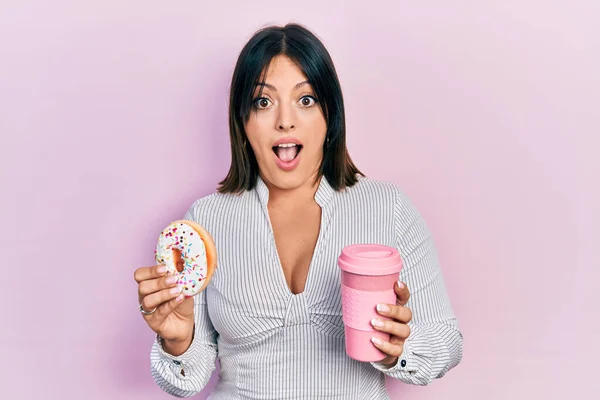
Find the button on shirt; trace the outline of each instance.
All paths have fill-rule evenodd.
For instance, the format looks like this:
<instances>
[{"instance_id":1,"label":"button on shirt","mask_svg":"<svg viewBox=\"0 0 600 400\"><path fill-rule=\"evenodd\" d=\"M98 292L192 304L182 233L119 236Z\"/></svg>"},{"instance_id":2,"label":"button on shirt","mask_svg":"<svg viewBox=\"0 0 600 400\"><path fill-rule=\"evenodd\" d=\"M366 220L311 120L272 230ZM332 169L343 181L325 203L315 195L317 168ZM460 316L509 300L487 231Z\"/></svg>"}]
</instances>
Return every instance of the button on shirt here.
<instances>
[{"instance_id":1,"label":"button on shirt","mask_svg":"<svg viewBox=\"0 0 600 400\"><path fill-rule=\"evenodd\" d=\"M240 194L213 193L194 202L184 217L203 226L214 238L218 256L218 266L206 290L194 297L195 325L194 341L183 355L174 357L163 350L159 336L153 344L151 354L151 370L156 383L169 394L180 397L192 396L204 388L215 369L216 358L220 363L220 377L209 399L390 399L384 383L386 376L411 384L424 385L443 375L460 362L462 355L462 338L446 292L433 240L426 224L413 205L397 185L363 177L352 187L336 192L323 176L314 198L322 209L320 229L304 291L294 295L288 287L278 255L267 208L269 191L260 176L255 187ZM403 258L402 280L412 293L407 306L412 309L411 333L404 345L403 353L395 365L388 368L376 362L359 362L348 357L345 348L341 301L340 275L337 259L343 247L358 243L375 243L396 247Z\"/></svg>"}]
</instances>

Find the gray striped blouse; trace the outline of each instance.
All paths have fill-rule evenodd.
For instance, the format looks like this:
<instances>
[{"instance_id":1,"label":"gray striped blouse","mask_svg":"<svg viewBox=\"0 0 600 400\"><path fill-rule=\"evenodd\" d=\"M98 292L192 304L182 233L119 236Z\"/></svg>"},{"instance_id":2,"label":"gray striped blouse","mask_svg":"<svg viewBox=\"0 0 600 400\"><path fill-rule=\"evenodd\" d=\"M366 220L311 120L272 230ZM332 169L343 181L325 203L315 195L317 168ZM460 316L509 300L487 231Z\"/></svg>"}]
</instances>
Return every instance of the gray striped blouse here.
<instances>
[{"instance_id":1,"label":"gray striped blouse","mask_svg":"<svg viewBox=\"0 0 600 400\"><path fill-rule=\"evenodd\" d=\"M268 188L260 178L255 189L239 195L214 193L195 201L184 217L203 225L214 238L218 254L218 266L207 289L195 298L195 337L190 347L182 356L175 357L165 352L157 336L151 350L151 369L154 380L165 392L178 397L190 397L203 389L214 372L217 358L220 363L220 377L210 399L389 399L384 383L385 375L409 384L426 385L458 364L462 357L462 338L447 295L434 244L424 220L397 185L361 177L356 185L343 191L335 191L323 177L314 198L322 209L321 225L304 292L294 295L288 288L278 256L267 210ZM407 307L413 311L410 336L405 343L404 352L397 364L389 369L375 363L355 361L346 355L341 307L340 280L337 258L344 246L357 243L376 243L397 247L405 264L400 276L412 293Z\"/></svg>"}]
</instances>

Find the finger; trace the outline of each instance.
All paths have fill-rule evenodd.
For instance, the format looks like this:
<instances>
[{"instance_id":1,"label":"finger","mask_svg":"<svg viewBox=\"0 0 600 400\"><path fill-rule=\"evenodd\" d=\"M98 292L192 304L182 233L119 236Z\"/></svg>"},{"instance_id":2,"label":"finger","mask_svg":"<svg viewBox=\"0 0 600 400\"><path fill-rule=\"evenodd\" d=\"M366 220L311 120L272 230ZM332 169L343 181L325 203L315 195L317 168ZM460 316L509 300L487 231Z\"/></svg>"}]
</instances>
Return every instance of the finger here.
<instances>
[{"instance_id":1,"label":"finger","mask_svg":"<svg viewBox=\"0 0 600 400\"><path fill-rule=\"evenodd\" d=\"M395 344L404 344L404 342L409 338L403 338L402 338L394 335L390 336L390 343ZM408 334L410 335L410 327L409 330Z\"/></svg>"},{"instance_id":2,"label":"finger","mask_svg":"<svg viewBox=\"0 0 600 400\"><path fill-rule=\"evenodd\" d=\"M390 342L383 339L377 337L372 338L373 345L387 355L396 358L401 356L403 352L403 343L395 344L390 343Z\"/></svg>"},{"instance_id":3,"label":"finger","mask_svg":"<svg viewBox=\"0 0 600 400\"><path fill-rule=\"evenodd\" d=\"M150 294L160 291L160 290L172 287L176 285L179 279L178 275L168 275L155 279L145 280L139 283L138 288L138 292L140 299Z\"/></svg>"},{"instance_id":4,"label":"finger","mask_svg":"<svg viewBox=\"0 0 600 400\"><path fill-rule=\"evenodd\" d=\"M191 307L193 307L193 300L191 297L185 298L184 294L180 293L179 295L165 303L157 309L156 313L158 318L163 319L165 318L180 306L186 302L192 302Z\"/></svg>"},{"instance_id":5,"label":"finger","mask_svg":"<svg viewBox=\"0 0 600 400\"><path fill-rule=\"evenodd\" d=\"M410 297L410 292L406 284L400 281L399 281L394 285L394 289L397 297L397 301L396 304L402 306L406 305Z\"/></svg>"},{"instance_id":6,"label":"finger","mask_svg":"<svg viewBox=\"0 0 600 400\"><path fill-rule=\"evenodd\" d=\"M412 320L412 310L407 307L396 305L384 304L380 304L377 306L377 310L380 315L391 318L394 320L407 324Z\"/></svg>"},{"instance_id":7,"label":"finger","mask_svg":"<svg viewBox=\"0 0 600 400\"><path fill-rule=\"evenodd\" d=\"M388 333L401 339L404 340L409 337L410 333L410 327L405 324L389 320L383 320L375 318L370 322L374 329L383 332Z\"/></svg>"},{"instance_id":8,"label":"finger","mask_svg":"<svg viewBox=\"0 0 600 400\"><path fill-rule=\"evenodd\" d=\"M139 268L134 271L134 278L138 284L139 283L146 280L153 279L163 276L167 273L167 269L165 265L156 265L151 267L143 267Z\"/></svg>"},{"instance_id":9,"label":"finger","mask_svg":"<svg viewBox=\"0 0 600 400\"><path fill-rule=\"evenodd\" d=\"M171 300L175 298L180 294L182 290L182 286L178 286L168 289L164 289L160 291L144 296L140 303L143 309L147 311L151 311L160 306L164 303Z\"/></svg>"}]
</instances>

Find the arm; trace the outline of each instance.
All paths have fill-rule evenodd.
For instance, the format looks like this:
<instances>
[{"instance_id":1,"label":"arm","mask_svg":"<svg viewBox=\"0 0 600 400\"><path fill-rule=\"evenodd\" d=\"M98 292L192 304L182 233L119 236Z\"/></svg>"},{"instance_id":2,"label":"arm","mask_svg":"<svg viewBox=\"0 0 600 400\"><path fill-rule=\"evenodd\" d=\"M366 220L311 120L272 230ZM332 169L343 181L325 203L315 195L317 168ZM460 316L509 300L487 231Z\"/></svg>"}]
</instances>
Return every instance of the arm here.
<instances>
[{"instance_id":1,"label":"arm","mask_svg":"<svg viewBox=\"0 0 600 400\"><path fill-rule=\"evenodd\" d=\"M188 349L179 356L174 356L165 351L161 338L157 336L153 344L151 352L151 370L153 378L162 390L176 397L190 397L201 391L207 384L214 370L217 353L216 334L208 315L206 303L206 292L204 291L194 297L195 326L193 339Z\"/></svg>"},{"instance_id":2,"label":"arm","mask_svg":"<svg viewBox=\"0 0 600 400\"><path fill-rule=\"evenodd\" d=\"M434 243L424 220L399 188L396 193L396 204L394 209L397 245L404 262L400 278L410 290L411 295L406 307L410 308L413 316L409 325L411 333L404 343L403 352L395 365L387 367L378 363L370 363L376 368L392 378L399 379L407 384L426 385L443 376L461 361L463 340L447 294Z\"/></svg>"},{"instance_id":3,"label":"arm","mask_svg":"<svg viewBox=\"0 0 600 400\"><path fill-rule=\"evenodd\" d=\"M172 345L167 344L163 347L163 340L157 335L151 350L151 370L154 380L162 390L176 397L190 397L203 390L216 368L215 363L217 355L217 334L207 312L206 289L194 297L194 329L191 344L186 348L187 344ZM185 214L183 219L197 222L196 210L199 202L195 201Z\"/></svg>"}]
</instances>

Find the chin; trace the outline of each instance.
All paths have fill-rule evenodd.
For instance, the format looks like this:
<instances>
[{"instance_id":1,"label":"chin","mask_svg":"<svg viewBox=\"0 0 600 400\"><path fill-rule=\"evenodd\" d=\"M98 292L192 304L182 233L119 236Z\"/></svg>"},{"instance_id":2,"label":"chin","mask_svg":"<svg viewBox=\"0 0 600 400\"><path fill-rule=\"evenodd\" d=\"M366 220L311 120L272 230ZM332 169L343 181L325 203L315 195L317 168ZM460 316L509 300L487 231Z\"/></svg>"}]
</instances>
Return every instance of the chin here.
<instances>
[{"instance_id":1,"label":"chin","mask_svg":"<svg viewBox=\"0 0 600 400\"><path fill-rule=\"evenodd\" d=\"M282 190L288 190L297 188L302 186L312 179L314 175L308 172L304 171L299 171L297 170L288 172L282 171L275 167L275 170L271 170L267 173L263 174L265 179L272 185ZM309 183L312 185L312 182Z\"/></svg>"},{"instance_id":2,"label":"chin","mask_svg":"<svg viewBox=\"0 0 600 400\"><path fill-rule=\"evenodd\" d=\"M312 181L318 172L318 162L314 164L320 158L311 152L307 153L305 147L301 144L291 144L285 143L293 141L299 143L299 141L292 139L280 139L278 146L274 146L267 152L268 156L264 157L264 152L259 162L259 168L262 172L263 179L275 187L282 190L288 190L307 185L312 186Z\"/></svg>"}]
</instances>

